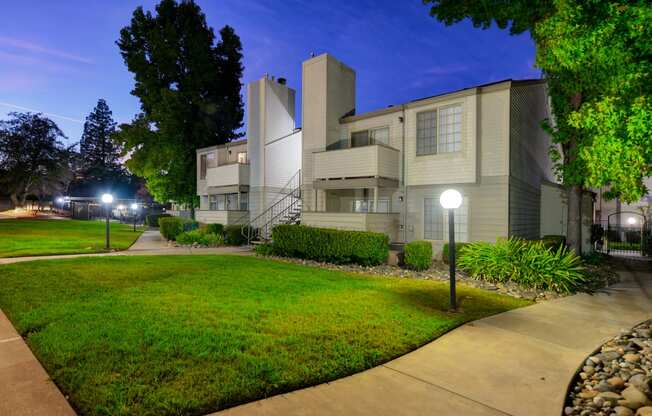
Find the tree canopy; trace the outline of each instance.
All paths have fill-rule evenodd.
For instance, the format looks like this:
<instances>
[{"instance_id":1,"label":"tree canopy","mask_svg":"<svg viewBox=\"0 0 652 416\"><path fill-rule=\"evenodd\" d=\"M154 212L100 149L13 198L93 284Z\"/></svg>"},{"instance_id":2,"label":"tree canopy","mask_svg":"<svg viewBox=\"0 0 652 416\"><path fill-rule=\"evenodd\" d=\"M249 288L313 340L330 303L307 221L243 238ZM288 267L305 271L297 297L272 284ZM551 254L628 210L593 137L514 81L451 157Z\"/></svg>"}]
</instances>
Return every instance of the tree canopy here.
<instances>
[{"instance_id":1,"label":"tree canopy","mask_svg":"<svg viewBox=\"0 0 652 416\"><path fill-rule=\"evenodd\" d=\"M0 121L0 184L9 194L15 206L23 205L27 196L31 194L36 196L40 199L45 196L50 196L63 192L72 178L71 160L72 149L65 148L60 140L66 137L53 121L40 114L14 112L9 114L9 120Z\"/></svg>"},{"instance_id":2,"label":"tree canopy","mask_svg":"<svg viewBox=\"0 0 652 416\"><path fill-rule=\"evenodd\" d=\"M117 43L127 68L134 74L135 84L132 94L139 98L142 112L129 124L121 125L116 138L124 147L124 154L130 156L126 166L133 172L146 179L147 186L154 198L161 202L172 200L182 203L196 204L196 182L195 169L197 148L228 142L240 136L237 131L241 126L244 112L241 94L242 56L240 39L231 27L226 26L220 30L219 41L198 6L192 1L163 0L157 5L155 15L139 6L134 12L130 25L122 29Z\"/></svg>"}]
</instances>

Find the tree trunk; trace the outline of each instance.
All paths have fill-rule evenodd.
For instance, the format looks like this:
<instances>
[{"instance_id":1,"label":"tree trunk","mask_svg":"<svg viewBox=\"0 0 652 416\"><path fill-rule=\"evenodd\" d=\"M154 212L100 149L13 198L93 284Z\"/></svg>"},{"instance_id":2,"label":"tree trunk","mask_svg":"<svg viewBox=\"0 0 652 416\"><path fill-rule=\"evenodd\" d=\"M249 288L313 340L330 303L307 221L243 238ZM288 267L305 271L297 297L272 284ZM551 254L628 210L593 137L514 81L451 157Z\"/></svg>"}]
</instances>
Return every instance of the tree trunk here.
<instances>
[{"instance_id":1,"label":"tree trunk","mask_svg":"<svg viewBox=\"0 0 652 416\"><path fill-rule=\"evenodd\" d=\"M18 197L16 193L12 193L10 196L10 201L11 199L14 208L18 208L19 206L19 202Z\"/></svg>"},{"instance_id":2,"label":"tree trunk","mask_svg":"<svg viewBox=\"0 0 652 416\"><path fill-rule=\"evenodd\" d=\"M568 206L567 229L567 242L570 249L574 251L577 255L581 255L581 242L582 238L581 234L582 220L582 187L578 185L575 185L570 187L568 195Z\"/></svg>"}]
</instances>

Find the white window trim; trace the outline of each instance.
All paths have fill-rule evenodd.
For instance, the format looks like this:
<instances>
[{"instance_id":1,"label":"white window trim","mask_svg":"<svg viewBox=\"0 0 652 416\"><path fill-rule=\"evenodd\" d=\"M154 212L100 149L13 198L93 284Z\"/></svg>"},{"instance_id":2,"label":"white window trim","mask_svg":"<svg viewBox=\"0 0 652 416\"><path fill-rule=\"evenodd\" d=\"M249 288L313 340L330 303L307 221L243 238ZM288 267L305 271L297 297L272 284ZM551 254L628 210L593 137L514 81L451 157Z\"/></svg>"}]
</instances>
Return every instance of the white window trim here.
<instances>
[{"instance_id":1,"label":"white window trim","mask_svg":"<svg viewBox=\"0 0 652 416\"><path fill-rule=\"evenodd\" d=\"M464 132L465 132L464 125L464 118L466 110L463 102L456 102L426 109L424 109L415 112L415 128L414 132L415 142L415 157L445 157L448 155L453 155L463 153L465 149L466 142ZM441 110L457 106L461 106L460 135L461 133L460 142L460 150L451 152L440 152L440 144L439 140L440 128L440 110ZM418 154L418 114L432 112L436 112L436 134L435 141L436 153L430 153Z\"/></svg>"}]
</instances>

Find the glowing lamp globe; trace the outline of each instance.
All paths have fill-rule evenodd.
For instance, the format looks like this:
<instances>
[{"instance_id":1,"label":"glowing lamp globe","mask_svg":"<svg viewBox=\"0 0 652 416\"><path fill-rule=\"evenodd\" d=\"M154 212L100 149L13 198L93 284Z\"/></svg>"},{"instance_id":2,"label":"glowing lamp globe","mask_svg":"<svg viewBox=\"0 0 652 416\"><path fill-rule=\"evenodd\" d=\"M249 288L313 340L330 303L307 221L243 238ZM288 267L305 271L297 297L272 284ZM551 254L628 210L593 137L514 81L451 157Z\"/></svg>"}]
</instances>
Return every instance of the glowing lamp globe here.
<instances>
[{"instance_id":1,"label":"glowing lamp globe","mask_svg":"<svg viewBox=\"0 0 652 416\"><path fill-rule=\"evenodd\" d=\"M138 208L138 204L136 203L132 203L131 205L131 209L133 210L137 210Z\"/></svg>"},{"instance_id":2,"label":"glowing lamp globe","mask_svg":"<svg viewBox=\"0 0 652 416\"><path fill-rule=\"evenodd\" d=\"M64 200L62 197L58 197L60 198L57 198L57 202L61 204L62 202L63 204Z\"/></svg>"},{"instance_id":3,"label":"glowing lamp globe","mask_svg":"<svg viewBox=\"0 0 652 416\"><path fill-rule=\"evenodd\" d=\"M454 189L448 189L443 192L440 197L440 203L444 209L455 209L460 207L462 203L462 196L460 192Z\"/></svg>"},{"instance_id":4,"label":"glowing lamp globe","mask_svg":"<svg viewBox=\"0 0 652 416\"><path fill-rule=\"evenodd\" d=\"M633 217L629 217L627 220L628 224L632 225L636 224L636 219Z\"/></svg>"},{"instance_id":5,"label":"glowing lamp globe","mask_svg":"<svg viewBox=\"0 0 652 416\"><path fill-rule=\"evenodd\" d=\"M111 204L113 201L113 195L106 193L101 196L101 201L106 204Z\"/></svg>"}]
</instances>

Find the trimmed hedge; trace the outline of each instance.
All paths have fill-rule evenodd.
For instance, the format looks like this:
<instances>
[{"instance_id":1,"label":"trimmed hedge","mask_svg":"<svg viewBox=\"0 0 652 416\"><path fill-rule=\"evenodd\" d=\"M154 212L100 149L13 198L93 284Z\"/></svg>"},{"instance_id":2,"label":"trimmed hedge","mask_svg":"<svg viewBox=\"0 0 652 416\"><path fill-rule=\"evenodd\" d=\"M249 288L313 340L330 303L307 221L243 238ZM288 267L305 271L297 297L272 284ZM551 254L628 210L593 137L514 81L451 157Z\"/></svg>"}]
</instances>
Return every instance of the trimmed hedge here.
<instances>
[{"instance_id":1,"label":"trimmed hedge","mask_svg":"<svg viewBox=\"0 0 652 416\"><path fill-rule=\"evenodd\" d=\"M431 243L427 241L413 241L405 245L404 250L404 262L407 268L419 271L427 270L431 265L433 252Z\"/></svg>"},{"instance_id":2,"label":"trimmed hedge","mask_svg":"<svg viewBox=\"0 0 652 416\"><path fill-rule=\"evenodd\" d=\"M500 239L494 244L486 242L477 242L468 244L460 250L458 264L460 268L468 273L473 277L493 283L504 282L513 282L528 288L551 290L564 293L574 292L583 286L587 279L581 259L563 246L554 251L544 245L543 241L527 241L514 238L507 239Z\"/></svg>"},{"instance_id":3,"label":"trimmed hedge","mask_svg":"<svg viewBox=\"0 0 652 416\"><path fill-rule=\"evenodd\" d=\"M442 261L446 264L450 263L449 262L449 243L445 243L442 250ZM455 243L456 253L456 257L460 252L462 248L471 243L457 242Z\"/></svg>"},{"instance_id":4,"label":"trimmed hedge","mask_svg":"<svg viewBox=\"0 0 652 416\"><path fill-rule=\"evenodd\" d=\"M159 219L162 218L171 217L171 215L169 214L163 213L159 213L157 214L152 214L146 215L145 220L145 225L152 227L159 227Z\"/></svg>"},{"instance_id":5,"label":"trimmed hedge","mask_svg":"<svg viewBox=\"0 0 652 416\"><path fill-rule=\"evenodd\" d=\"M170 240L175 240L178 235L182 233L194 230L198 228L199 224L195 221L183 218L170 216L171 217L164 217L159 219L159 224L160 232L165 239Z\"/></svg>"},{"instance_id":6,"label":"trimmed hedge","mask_svg":"<svg viewBox=\"0 0 652 416\"><path fill-rule=\"evenodd\" d=\"M255 245L254 249L256 254L262 256L269 256L274 255L274 250L273 245L268 243L263 243L265 244L261 244Z\"/></svg>"},{"instance_id":7,"label":"trimmed hedge","mask_svg":"<svg viewBox=\"0 0 652 416\"><path fill-rule=\"evenodd\" d=\"M228 225L224 227L224 235L226 244L239 246L247 244L247 240L244 236L242 230L242 225ZM245 231L246 234L246 228Z\"/></svg>"},{"instance_id":8,"label":"trimmed hedge","mask_svg":"<svg viewBox=\"0 0 652 416\"><path fill-rule=\"evenodd\" d=\"M349 231L309 227L302 225L277 225L272 232L273 249L276 255L288 257L295 257L338 264L355 263L362 265L377 265L386 262L389 252L389 236L380 233L361 231Z\"/></svg>"}]
</instances>

